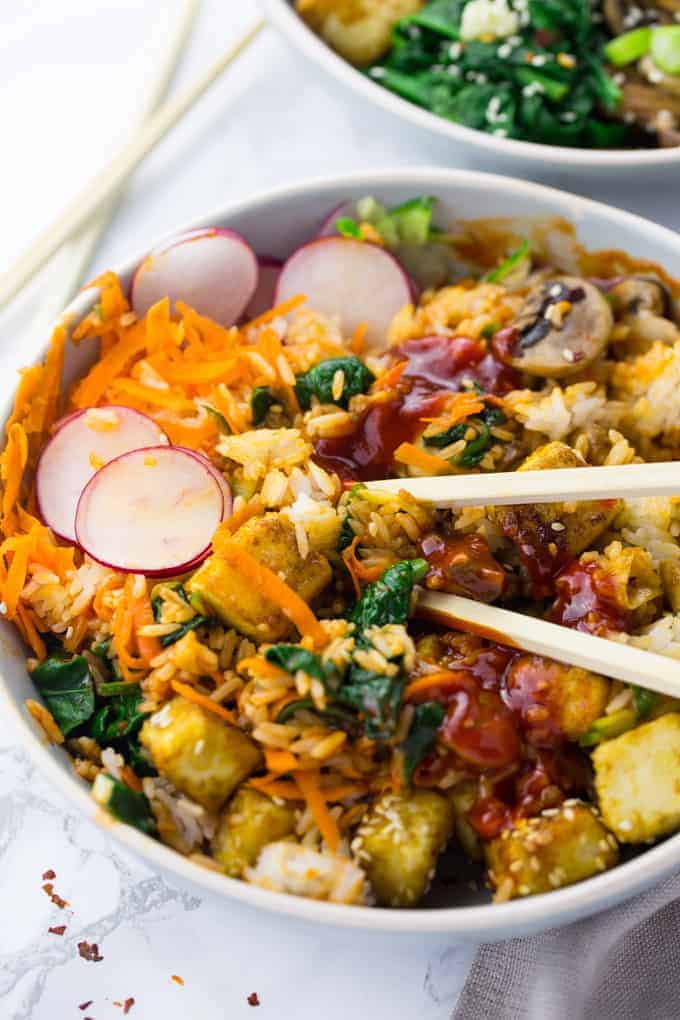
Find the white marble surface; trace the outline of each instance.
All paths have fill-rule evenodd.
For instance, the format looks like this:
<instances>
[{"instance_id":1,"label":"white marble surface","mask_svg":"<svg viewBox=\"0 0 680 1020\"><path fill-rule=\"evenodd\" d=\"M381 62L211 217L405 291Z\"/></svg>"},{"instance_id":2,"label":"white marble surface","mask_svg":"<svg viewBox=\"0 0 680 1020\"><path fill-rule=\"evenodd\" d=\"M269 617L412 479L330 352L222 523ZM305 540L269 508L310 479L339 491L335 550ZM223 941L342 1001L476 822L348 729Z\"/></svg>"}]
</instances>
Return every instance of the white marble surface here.
<instances>
[{"instance_id":1,"label":"white marble surface","mask_svg":"<svg viewBox=\"0 0 680 1020\"><path fill-rule=\"evenodd\" d=\"M34 770L5 720L0 720L0 1016L20 1020L65 1020L86 1016L106 1020L123 1014L113 1003L134 996L133 1020L218 1020L252 1016L247 994L259 993L261 1016L285 1020L365 1018L384 1020L448 1017L473 951L441 937L397 938L318 929L183 892L125 853L104 832L82 821ZM133 181L113 227L95 258L99 269L179 222L232 197L244 196L285 181L353 169L422 163L459 166L458 153L443 143L402 127L375 111L353 107L350 96L320 76L268 30L229 76L148 160ZM178 6L170 0L38 0L21 5L0 3L0 107L3 113L2 187L0 191L0 269L4 267L117 146L136 107L146 77ZM255 15L254 0L207 0L178 81L188 80ZM625 188L571 178L567 186L680 228L679 183L649 188L641 178ZM4 315L0 325L0 370L15 357L38 303L34 286ZM56 871L55 888L72 906L58 911L41 889L41 874L50 867ZM78 941L97 942L104 959L94 964L77 956ZM67 924L64 937L48 934L48 926ZM185 979L184 988L171 981L173 973ZM93 1005L81 1012L77 1005L91 998Z\"/></svg>"}]
</instances>

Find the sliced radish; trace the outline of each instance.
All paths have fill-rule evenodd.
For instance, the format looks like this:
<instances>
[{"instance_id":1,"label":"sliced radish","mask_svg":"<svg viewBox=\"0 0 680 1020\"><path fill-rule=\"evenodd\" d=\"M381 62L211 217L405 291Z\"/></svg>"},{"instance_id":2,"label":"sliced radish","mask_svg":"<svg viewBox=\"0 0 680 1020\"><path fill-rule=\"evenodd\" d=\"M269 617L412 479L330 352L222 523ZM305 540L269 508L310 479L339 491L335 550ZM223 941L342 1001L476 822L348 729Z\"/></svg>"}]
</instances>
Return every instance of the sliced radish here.
<instances>
[{"instance_id":1,"label":"sliced radish","mask_svg":"<svg viewBox=\"0 0 680 1020\"><path fill-rule=\"evenodd\" d=\"M175 448L198 458L203 465L211 472L218 483L222 492L224 504L223 509L223 520L231 516L233 499L231 488L221 471L201 452L177 445Z\"/></svg>"},{"instance_id":2,"label":"sliced radish","mask_svg":"<svg viewBox=\"0 0 680 1020\"><path fill-rule=\"evenodd\" d=\"M257 288L244 314L245 319L250 320L266 312L273 307L276 289L283 262L270 256L258 256L259 275Z\"/></svg>"},{"instance_id":3,"label":"sliced radish","mask_svg":"<svg viewBox=\"0 0 680 1020\"><path fill-rule=\"evenodd\" d=\"M116 570L139 572L152 576L165 576L181 573L195 566L208 555L213 534L222 519L224 502L220 484L201 458L186 450L165 446L158 446L129 452L110 462L92 478L82 493L76 512L76 533L79 544L93 559Z\"/></svg>"},{"instance_id":4,"label":"sliced radish","mask_svg":"<svg viewBox=\"0 0 680 1020\"><path fill-rule=\"evenodd\" d=\"M299 249L287 260L281 272L276 293L276 304L300 294L305 294L311 308L330 316L339 316L344 333L349 336L362 322L367 324L366 340L368 348L384 349L389 324L400 309L411 302L412 295L408 277L394 257L377 245L339 237L328 237L313 241Z\"/></svg>"},{"instance_id":5,"label":"sliced radish","mask_svg":"<svg viewBox=\"0 0 680 1020\"><path fill-rule=\"evenodd\" d=\"M220 228L208 228L189 232L173 239L160 248L153 251L144 259L135 272L131 286L131 302L135 312L142 316L159 300L169 296L171 303L181 300L203 315L227 327L237 322L255 294L259 273L257 258L244 238L233 231Z\"/></svg>"},{"instance_id":6,"label":"sliced radish","mask_svg":"<svg viewBox=\"0 0 680 1020\"><path fill-rule=\"evenodd\" d=\"M353 200L346 200L336 206L330 211L322 222L316 237L321 238L338 235L338 231L336 225L338 219L345 218L349 218L357 221L360 219L357 208L357 203Z\"/></svg>"},{"instance_id":7,"label":"sliced radish","mask_svg":"<svg viewBox=\"0 0 680 1020\"><path fill-rule=\"evenodd\" d=\"M42 452L36 471L36 495L39 511L46 524L60 537L72 542L76 540L75 529L76 506L84 487L99 468L129 451L168 443L167 437L150 417L125 406L112 405L79 411L67 416L57 424L55 433Z\"/></svg>"}]
</instances>

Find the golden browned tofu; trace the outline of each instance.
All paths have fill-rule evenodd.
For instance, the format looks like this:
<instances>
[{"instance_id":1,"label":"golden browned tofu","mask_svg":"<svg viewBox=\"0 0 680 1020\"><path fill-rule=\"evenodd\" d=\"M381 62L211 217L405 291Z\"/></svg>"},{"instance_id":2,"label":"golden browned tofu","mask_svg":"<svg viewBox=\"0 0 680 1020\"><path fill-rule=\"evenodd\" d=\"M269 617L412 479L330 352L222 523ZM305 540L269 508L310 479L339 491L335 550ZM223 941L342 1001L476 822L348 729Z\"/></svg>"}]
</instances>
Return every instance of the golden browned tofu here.
<instances>
[{"instance_id":1,"label":"golden browned tofu","mask_svg":"<svg viewBox=\"0 0 680 1020\"><path fill-rule=\"evenodd\" d=\"M454 822L454 808L444 796L429 790L418 790L408 794L385 794L376 803L362 822L351 847L366 872L376 899L380 904L393 907L413 906L423 896L434 873L437 859L452 834Z\"/></svg>"},{"instance_id":2,"label":"golden browned tofu","mask_svg":"<svg viewBox=\"0 0 680 1020\"><path fill-rule=\"evenodd\" d=\"M614 866L618 859L618 847L615 839L607 830L591 805L572 800L535 818L521 820L514 829L506 831L486 846L486 858L489 880L494 891L494 900L501 901L546 892L583 880Z\"/></svg>"},{"instance_id":3,"label":"golden browned tofu","mask_svg":"<svg viewBox=\"0 0 680 1020\"><path fill-rule=\"evenodd\" d=\"M523 655L513 662L506 676L507 703L521 716L530 740L532 735L558 733L569 740L578 740L604 712L612 685L608 679L581 668L567 665L536 655Z\"/></svg>"},{"instance_id":4,"label":"golden browned tofu","mask_svg":"<svg viewBox=\"0 0 680 1020\"><path fill-rule=\"evenodd\" d=\"M605 531L620 509L620 500L583 501L569 505L562 503L499 507L492 509L491 513L507 536L533 546L540 550L554 543L558 551L563 548L570 557L575 557L588 548ZM519 467L518 471L542 470L585 467L586 463L581 456L564 443L556 441L542 446L532 453Z\"/></svg>"},{"instance_id":5,"label":"golden browned tofu","mask_svg":"<svg viewBox=\"0 0 680 1020\"><path fill-rule=\"evenodd\" d=\"M190 594L197 594L208 609L217 615L222 621L259 642L274 642L291 635L293 629L289 620L279 608L267 598L266 592L256 589L240 575L236 569L215 554L200 567L186 586ZM262 517L249 520L233 535L233 541L241 545L247 553L281 577L304 600L309 602L323 591L331 579L332 571L328 560L321 553L312 551L303 559L299 552L293 526L278 513L269 513Z\"/></svg>"},{"instance_id":6,"label":"golden browned tofu","mask_svg":"<svg viewBox=\"0 0 680 1020\"><path fill-rule=\"evenodd\" d=\"M146 747L159 774L170 780L174 786L211 812L217 812L239 783L262 763L262 753L245 733L178 695L145 722L140 734L141 743Z\"/></svg>"},{"instance_id":7,"label":"golden browned tofu","mask_svg":"<svg viewBox=\"0 0 680 1020\"><path fill-rule=\"evenodd\" d=\"M595 785L602 816L606 824L622 843L637 843L663 836L680 828L680 713L675 712L660 717L599 745L592 754L595 771Z\"/></svg>"},{"instance_id":8,"label":"golden browned tofu","mask_svg":"<svg viewBox=\"0 0 680 1020\"><path fill-rule=\"evenodd\" d=\"M365 66L379 59L386 53L390 46L392 28L400 18L418 11L423 5L423 0L296 0L296 6L299 13L315 32L323 37L326 42L349 62L357 66Z\"/></svg>"},{"instance_id":9,"label":"golden browned tofu","mask_svg":"<svg viewBox=\"0 0 680 1020\"><path fill-rule=\"evenodd\" d=\"M255 790L244 787L239 790L225 808L212 843L213 854L228 876L240 878L245 869L255 863L263 847L286 837L293 831L295 824L295 811L286 804L277 804L269 797Z\"/></svg>"}]
</instances>

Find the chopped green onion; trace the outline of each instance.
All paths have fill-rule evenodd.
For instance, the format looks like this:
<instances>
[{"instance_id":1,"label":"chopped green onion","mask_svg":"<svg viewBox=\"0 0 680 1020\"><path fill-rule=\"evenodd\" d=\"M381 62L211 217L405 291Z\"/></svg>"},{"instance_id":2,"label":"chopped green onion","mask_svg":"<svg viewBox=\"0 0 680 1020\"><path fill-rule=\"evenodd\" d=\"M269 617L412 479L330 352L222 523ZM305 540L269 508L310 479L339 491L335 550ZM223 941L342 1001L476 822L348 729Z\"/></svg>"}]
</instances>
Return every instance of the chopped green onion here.
<instances>
[{"instance_id":1,"label":"chopped green onion","mask_svg":"<svg viewBox=\"0 0 680 1020\"><path fill-rule=\"evenodd\" d=\"M146 834L155 835L157 831L157 826L151 811L148 799L144 794L133 790L107 773L100 772L97 776L92 787L92 796L99 805L107 810L120 821L133 826Z\"/></svg>"},{"instance_id":2,"label":"chopped green onion","mask_svg":"<svg viewBox=\"0 0 680 1020\"><path fill-rule=\"evenodd\" d=\"M617 67L622 67L638 60L649 51L652 40L652 29L648 27L640 27L617 37L611 40L604 48L604 55L611 64Z\"/></svg>"},{"instance_id":3,"label":"chopped green onion","mask_svg":"<svg viewBox=\"0 0 680 1020\"><path fill-rule=\"evenodd\" d=\"M487 282L498 283L503 281L509 274L529 253L529 242L525 239L518 249L509 255L507 259L503 262L495 269L487 273L483 279Z\"/></svg>"},{"instance_id":4,"label":"chopped green onion","mask_svg":"<svg viewBox=\"0 0 680 1020\"><path fill-rule=\"evenodd\" d=\"M658 27L651 31L651 56L654 63L660 70L669 75L680 75L680 25Z\"/></svg>"}]
</instances>

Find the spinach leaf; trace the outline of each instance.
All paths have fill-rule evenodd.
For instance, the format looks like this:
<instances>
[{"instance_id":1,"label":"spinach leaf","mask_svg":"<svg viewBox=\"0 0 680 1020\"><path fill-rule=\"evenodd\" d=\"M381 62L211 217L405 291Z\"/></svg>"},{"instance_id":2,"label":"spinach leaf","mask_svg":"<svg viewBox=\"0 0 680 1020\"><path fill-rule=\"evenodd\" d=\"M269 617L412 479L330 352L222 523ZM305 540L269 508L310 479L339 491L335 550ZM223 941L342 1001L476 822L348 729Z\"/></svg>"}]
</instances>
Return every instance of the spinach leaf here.
<instances>
[{"instance_id":1,"label":"spinach leaf","mask_svg":"<svg viewBox=\"0 0 680 1020\"><path fill-rule=\"evenodd\" d=\"M190 631L204 625L209 625L215 622L214 618L203 615L198 615L190 620L178 626L178 628L168 634L162 636L158 639L161 647L166 648L177 641Z\"/></svg>"},{"instance_id":2,"label":"spinach leaf","mask_svg":"<svg viewBox=\"0 0 680 1020\"><path fill-rule=\"evenodd\" d=\"M319 656L297 645L280 644L272 646L266 650L265 655L266 660L293 675L300 669L309 675L323 681L325 677L323 665Z\"/></svg>"},{"instance_id":3,"label":"spinach leaf","mask_svg":"<svg viewBox=\"0 0 680 1020\"><path fill-rule=\"evenodd\" d=\"M107 773L100 773L97 777L93 786L92 793L95 800L119 820L136 828L149 835L155 835L157 831L157 825L146 796L142 793L133 790Z\"/></svg>"},{"instance_id":4,"label":"spinach leaf","mask_svg":"<svg viewBox=\"0 0 680 1020\"><path fill-rule=\"evenodd\" d=\"M89 720L94 712L95 704L94 685L86 659L82 656L75 656L68 660L54 656L44 660L31 673L32 679L60 729L65 736Z\"/></svg>"},{"instance_id":5,"label":"spinach leaf","mask_svg":"<svg viewBox=\"0 0 680 1020\"><path fill-rule=\"evenodd\" d=\"M424 559L416 559L411 561L402 561L388 568L377 581L369 584L352 612L350 619L355 623L358 637L362 637L367 628L394 623L406 623L409 615L413 585L424 577L428 569L428 565Z\"/></svg>"},{"instance_id":6,"label":"spinach leaf","mask_svg":"<svg viewBox=\"0 0 680 1020\"><path fill-rule=\"evenodd\" d=\"M90 735L103 747L110 746L120 754L139 776L154 776L156 772L139 743L138 735L147 714L138 710L142 700L141 688L135 684L127 684L128 691L108 698L105 704L97 710L89 728Z\"/></svg>"},{"instance_id":7,"label":"spinach leaf","mask_svg":"<svg viewBox=\"0 0 680 1020\"><path fill-rule=\"evenodd\" d=\"M416 769L433 747L437 732L445 716L445 710L442 704L438 702L427 702L416 706L413 719L408 735L399 748L402 755L403 770L405 782L409 785Z\"/></svg>"},{"instance_id":8,"label":"spinach leaf","mask_svg":"<svg viewBox=\"0 0 680 1020\"><path fill-rule=\"evenodd\" d=\"M308 410L313 396L324 404L334 403L346 409L351 397L367 391L375 378L373 374L361 360L352 356L330 359L320 362L307 372L297 377L295 388L298 399L303 410ZM344 382L342 395L336 400L333 396L333 381L337 371L344 372Z\"/></svg>"},{"instance_id":9,"label":"spinach leaf","mask_svg":"<svg viewBox=\"0 0 680 1020\"><path fill-rule=\"evenodd\" d=\"M341 703L352 706L362 713L365 732L370 739L379 740L386 740L391 737L396 726L406 680L405 674L399 673L395 676L380 674L355 666L351 668L349 677L339 690L337 697Z\"/></svg>"},{"instance_id":10,"label":"spinach leaf","mask_svg":"<svg viewBox=\"0 0 680 1020\"><path fill-rule=\"evenodd\" d=\"M338 552L342 552L350 546L355 536L354 530L352 529L348 515L343 519L338 539L337 550Z\"/></svg>"},{"instance_id":11,"label":"spinach leaf","mask_svg":"<svg viewBox=\"0 0 680 1020\"><path fill-rule=\"evenodd\" d=\"M276 717L276 723L283 724L293 719L296 713L300 711L309 712L317 716L330 727L344 730L355 737L361 735L362 727L355 714L337 703L330 703L325 710L318 710L310 697L287 703Z\"/></svg>"},{"instance_id":12,"label":"spinach leaf","mask_svg":"<svg viewBox=\"0 0 680 1020\"><path fill-rule=\"evenodd\" d=\"M264 421L269 410L272 406L278 402L278 397L268 386L259 386L254 388L251 397L251 405L252 425L259 426Z\"/></svg>"},{"instance_id":13,"label":"spinach leaf","mask_svg":"<svg viewBox=\"0 0 680 1020\"><path fill-rule=\"evenodd\" d=\"M646 719L655 706L658 700L658 695L654 692L634 685L630 685L632 690L633 702L635 710L639 719Z\"/></svg>"}]
</instances>

